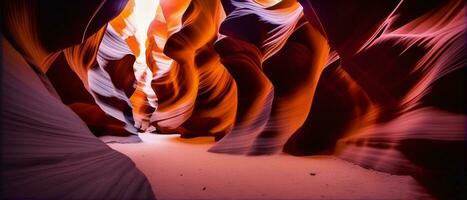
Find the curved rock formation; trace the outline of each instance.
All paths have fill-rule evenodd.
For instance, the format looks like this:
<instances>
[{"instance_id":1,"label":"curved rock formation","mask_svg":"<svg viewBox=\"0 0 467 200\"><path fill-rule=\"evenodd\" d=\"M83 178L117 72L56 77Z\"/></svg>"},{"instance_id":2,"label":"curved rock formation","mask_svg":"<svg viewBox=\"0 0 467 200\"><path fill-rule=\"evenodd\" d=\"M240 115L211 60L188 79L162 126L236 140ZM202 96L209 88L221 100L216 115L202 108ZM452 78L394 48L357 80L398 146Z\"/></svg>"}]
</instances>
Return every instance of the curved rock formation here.
<instances>
[{"instance_id":1,"label":"curved rock formation","mask_svg":"<svg viewBox=\"0 0 467 200\"><path fill-rule=\"evenodd\" d=\"M465 2L461 0L437 1L408 0L368 1L298 0L188 0L178 1L162 0L99 1L50 4L22 0L3 3L2 31L5 36L41 79L50 94L57 96L82 119L93 133L105 141L133 142L137 131L178 134L182 137L212 136L217 142L209 152L251 155L274 154L282 151L294 155L332 154L362 166L394 174L412 175L438 198L464 197L465 173L465 119L466 115L465 84L466 57L465 52ZM82 8L83 12L78 16L71 7ZM128 136L116 139L108 136Z\"/></svg>"},{"instance_id":2,"label":"curved rock formation","mask_svg":"<svg viewBox=\"0 0 467 200\"><path fill-rule=\"evenodd\" d=\"M113 150L94 136L89 130L84 122L69 108L62 103L58 97L50 93L49 88L53 88L50 84L44 83L25 61L20 54L13 49L6 40L2 38L2 55L4 59L2 63L2 136L1 140L2 152L2 186L1 193L3 198L8 199L130 199L154 199L154 195L146 178L136 167L132 161L122 154Z\"/></svg>"},{"instance_id":3,"label":"curved rock formation","mask_svg":"<svg viewBox=\"0 0 467 200\"><path fill-rule=\"evenodd\" d=\"M2 78L2 98L1 120L2 136L1 141L2 151L1 162L2 186L0 194L5 199L154 199L154 195L146 178L129 158L113 150L93 135L81 118L69 107L76 108L77 113L87 117L94 114L94 118L84 118L90 128L94 122L100 127L100 122L111 122L104 125L107 131L114 132L119 129L119 123L114 128L115 121L109 118L95 105L70 102L78 100L93 102L81 80L86 79L85 72L95 61L96 48L100 41L99 37L102 33L102 27L122 9L125 1L48 2L22 1L2 1ZM72 87L62 88L61 93L57 93L45 73L52 68L53 72L49 76L68 76ZM63 98L63 101L70 103L70 107L64 105L58 94L65 95L63 91L73 89L78 88L71 98ZM60 28L57 24L76 24L73 26ZM64 55L59 52L65 48L72 48L66 50ZM58 78L55 83L59 83L64 80ZM66 65L65 56L71 65ZM87 111L88 107L95 111ZM75 15L78 11L82 15Z\"/></svg>"},{"instance_id":4,"label":"curved rock formation","mask_svg":"<svg viewBox=\"0 0 467 200\"><path fill-rule=\"evenodd\" d=\"M403 1L385 2L392 5L373 5L367 2L356 4L328 1L302 1L302 5L309 7L304 11L316 11L305 15L313 17L317 15L321 21L331 46L339 53L342 68L361 89L351 91L352 96L362 92L367 96L369 109L360 110L368 116L358 121L364 125L357 129L345 129L334 134L346 134L337 142L336 154L340 157L363 166L395 174L408 174L413 176L431 191L436 198L459 199L465 198L465 192L461 188L465 186L465 159L465 135L465 86L460 79L466 68L465 45L465 3L461 1L434 1L426 4L422 1L411 0ZM292 144L302 143L297 138L313 138L313 130L305 134L300 132L287 148L294 153L302 154L313 148L304 146L300 148ZM346 11L336 16L328 15L338 7L347 7ZM342 34L348 24L354 24L351 34ZM312 111L311 116L318 118L327 114L315 115ZM360 12L363 8L370 12ZM352 106L356 108L361 101ZM303 144L312 144L311 141Z\"/></svg>"}]
</instances>

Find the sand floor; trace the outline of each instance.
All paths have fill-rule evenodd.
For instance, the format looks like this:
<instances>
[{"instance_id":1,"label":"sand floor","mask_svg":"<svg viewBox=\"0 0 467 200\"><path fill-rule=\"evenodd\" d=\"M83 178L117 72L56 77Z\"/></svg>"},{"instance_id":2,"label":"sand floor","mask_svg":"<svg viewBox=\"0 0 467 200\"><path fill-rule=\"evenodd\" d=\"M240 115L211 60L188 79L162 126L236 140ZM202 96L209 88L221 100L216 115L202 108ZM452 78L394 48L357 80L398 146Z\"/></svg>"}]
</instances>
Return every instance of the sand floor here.
<instances>
[{"instance_id":1,"label":"sand floor","mask_svg":"<svg viewBox=\"0 0 467 200\"><path fill-rule=\"evenodd\" d=\"M263 199L267 200L282 199L306 200L313 199L413 199L418 193L419 187L410 176L397 176L369 170L331 156L319 156L297 157L284 154L269 156L251 156L215 154L206 151L214 143L212 138L181 139L176 135L159 135L144 133L139 135L144 142L129 144L109 144L110 147L129 156L146 176L151 184L157 199L161 200L182 199L198 200L247 199Z\"/></svg>"}]
</instances>

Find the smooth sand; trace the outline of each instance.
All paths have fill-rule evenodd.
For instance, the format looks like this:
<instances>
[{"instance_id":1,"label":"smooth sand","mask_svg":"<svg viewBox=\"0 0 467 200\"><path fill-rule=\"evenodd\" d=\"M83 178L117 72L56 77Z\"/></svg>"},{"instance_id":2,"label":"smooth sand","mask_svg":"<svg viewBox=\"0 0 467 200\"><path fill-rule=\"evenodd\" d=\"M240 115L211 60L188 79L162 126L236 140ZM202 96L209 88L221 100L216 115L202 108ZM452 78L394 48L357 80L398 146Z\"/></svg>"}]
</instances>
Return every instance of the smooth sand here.
<instances>
[{"instance_id":1,"label":"smooth sand","mask_svg":"<svg viewBox=\"0 0 467 200\"><path fill-rule=\"evenodd\" d=\"M151 184L157 199L161 200L178 199L188 199L192 200L203 199L209 200L234 199L294 199L299 200L322 199L414 199L419 192L420 188L411 177L391 175L362 168L358 166L331 156L319 156L297 157L284 154L269 156L253 156L217 154L207 152L208 148L214 143L212 138L205 137L192 139L182 139L175 135L159 135L143 133L139 135L144 142L129 144L108 144L112 148L129 156L146 176Z\"/></svg>"}]
</instances>

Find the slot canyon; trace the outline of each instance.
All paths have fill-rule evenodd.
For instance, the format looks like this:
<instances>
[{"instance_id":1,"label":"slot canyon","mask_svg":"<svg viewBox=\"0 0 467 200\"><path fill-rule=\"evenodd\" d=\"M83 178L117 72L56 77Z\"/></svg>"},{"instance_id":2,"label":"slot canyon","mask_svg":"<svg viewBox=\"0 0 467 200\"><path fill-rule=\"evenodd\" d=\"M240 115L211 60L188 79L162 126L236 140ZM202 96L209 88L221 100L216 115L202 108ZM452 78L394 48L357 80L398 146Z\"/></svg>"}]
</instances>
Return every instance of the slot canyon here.
<instances>
[{"instance_id":1,"label":"slot canyon","mask_svg":"<svg viewBox=\"0 0 467 200\"><path fill-rule=\"evenodd\" d=\"M1 7L1 163L1 199L71 199L248 200L309 200L320 199L341 200L444 199L449 200L466 199L466 130L467 126L465 89L466 63L466 2L462 0L214 0L88 0L84 1L34 0L1 0Z\"/></svg>"}]
</instances>

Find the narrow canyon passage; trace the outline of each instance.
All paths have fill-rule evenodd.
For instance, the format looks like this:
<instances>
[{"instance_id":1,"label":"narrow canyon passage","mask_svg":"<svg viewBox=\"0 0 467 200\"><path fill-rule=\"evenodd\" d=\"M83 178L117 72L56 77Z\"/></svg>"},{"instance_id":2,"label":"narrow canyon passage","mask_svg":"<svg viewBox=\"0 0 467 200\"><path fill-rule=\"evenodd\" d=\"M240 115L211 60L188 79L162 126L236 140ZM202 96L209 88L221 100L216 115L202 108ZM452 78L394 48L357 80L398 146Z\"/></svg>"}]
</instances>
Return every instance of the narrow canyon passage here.
<instances>
[{"instance_id":1,"label":"narrow canyon passage","mask_svg":"<svg viewBox=\"0 0 467 200\"><path fill-rule=\"evenodd\" d=\"M393 175L366 169L359 166L332 156L313 156L297 157L285 154L266 156L246 156L215 154L206 151L214 144L213 138L203 137L191 139L185 139L179 138L175 135L158 135L147 133L139 133L142 143L125 144L113 143L109 144L110 147L128 156L147 177L157 198L161 200L174 200L181 199L204 200L232 199L245 200L259 199L268 200L283 200L290 199L299 200L322 199L371 199L375 200L392 199L424 199L428 198L423 190L412 177Z\"/></svg>"},{"instance_id":2,"label":"narrow canyon passage","mask_svg":"<svg viewBox=\"0 0 467 200\"><path fill-rule=\"evenodd\" d=\"M337 0L88 0L84 1L28 0L1 0L0 5L1 84L0 93L0 162L1 178L0 199L140 200L223 200L311 200L315 199L346 200L425 200L467 200L466 161L467 106L466 89L467 59L466 0L395 0L374 1L362 0L347 1Z\"/></svg>"}]
</instances>

